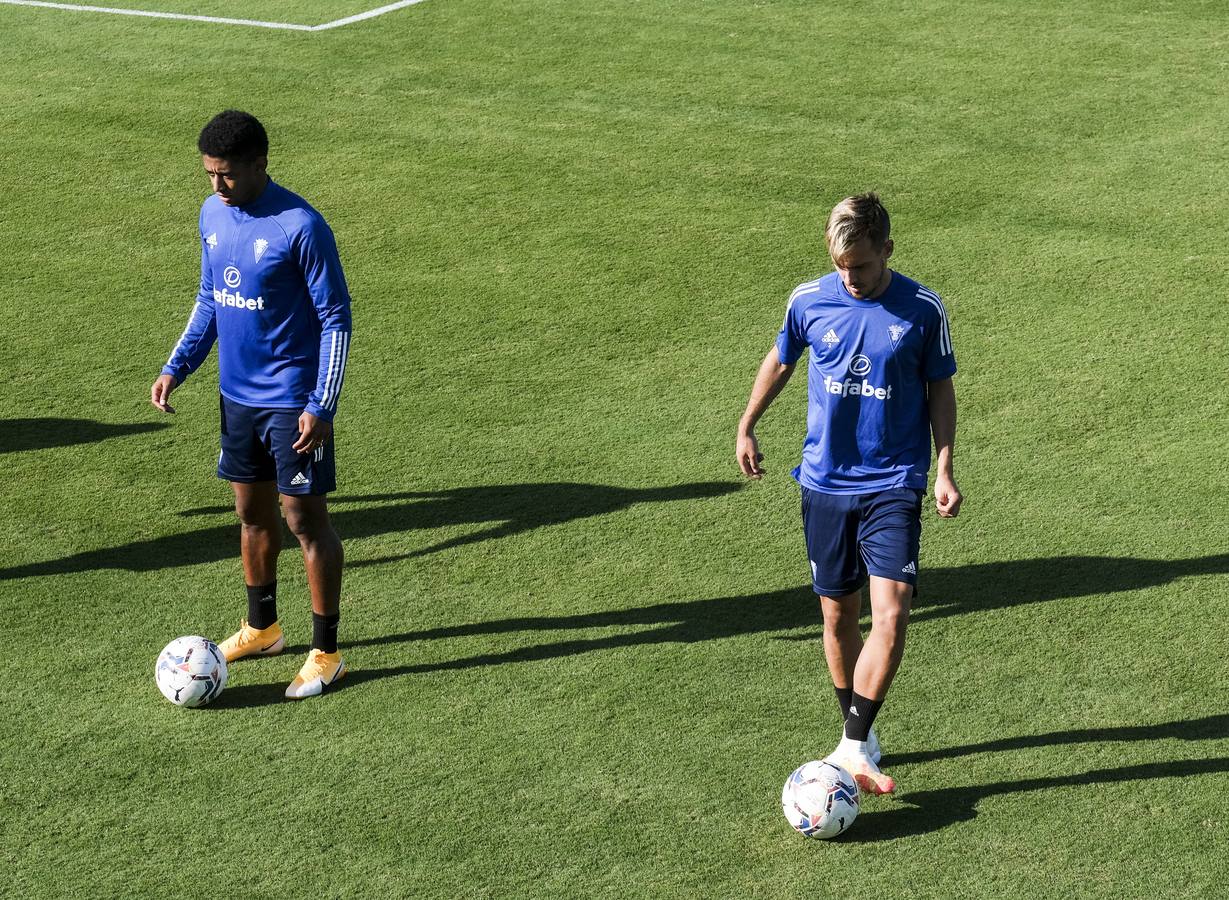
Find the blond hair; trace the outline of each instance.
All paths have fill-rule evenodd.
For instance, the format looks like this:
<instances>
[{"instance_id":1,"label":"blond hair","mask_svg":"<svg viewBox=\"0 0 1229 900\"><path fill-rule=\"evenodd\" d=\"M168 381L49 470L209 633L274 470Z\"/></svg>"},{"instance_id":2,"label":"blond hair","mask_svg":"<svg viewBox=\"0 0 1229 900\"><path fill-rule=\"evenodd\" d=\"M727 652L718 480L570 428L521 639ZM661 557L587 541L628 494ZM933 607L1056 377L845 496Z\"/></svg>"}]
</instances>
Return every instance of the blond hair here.
<instances>
[{"instance_id":1,"label":"blond hair","mask_svg":"<svg viewBox=\"0 0 1229 900\"><path fill-rule=\"evenodd\" d=\"M829 253L833 260L839 260L846 255L853 246L864 238L869 239L875 249L882 248L890 236L890 222L888 214L876 193L869 192L846 198L836 205L830 214L824 234Z\"/></svg>"}]
</instances>

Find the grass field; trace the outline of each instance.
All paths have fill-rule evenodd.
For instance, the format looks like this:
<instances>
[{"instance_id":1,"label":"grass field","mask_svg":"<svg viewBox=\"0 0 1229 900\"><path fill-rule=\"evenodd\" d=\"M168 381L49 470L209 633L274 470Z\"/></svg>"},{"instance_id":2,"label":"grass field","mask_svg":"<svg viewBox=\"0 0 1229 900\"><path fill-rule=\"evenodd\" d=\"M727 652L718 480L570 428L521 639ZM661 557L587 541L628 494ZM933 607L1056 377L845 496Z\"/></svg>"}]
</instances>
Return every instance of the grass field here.
<instances>
[{"instance_id":1,"label":"grass field","mask_svg":"<svg viewBox=\"0 0 1229 900\"><path fill-rule=\"evenodd\" d=\"M1226 464L1229 184L1225 168L1229 11L1219 0L918 0L912 3L430 0L334 31L303 33L0 5L0 381L1 784L3 896L482 897L1224 897L1229 873L1228 479ZM957 475L968 500L959 520L925 522L920 596L905 662L878 722L898 797L868 799L854 828L837 842L809 842L788 830L777 801L787 773L835 744L839 717L825 673L792 479L804 428L805 379L796 377L758 429L771 476L742 485L733 460L734 427L793 285L828 270L820 229L833 202L874 187L893 213L896 267L945 295L960 367ZM311 634L300 556L282 557L280 603L293 653L235 665L223 697L200 712L165 704L151 678L157 650L178 634L228 635L245 610L230 489L211 474L218 447L213 362L178 390L174 418L149 407L148 388L184 326L198 276L197 208L209 189L193 146L201 123L228 105L252 110L270 127L272 176L313 201L335 228L354 299L355 340L339 418L337 524L348 551L341 638L352 673L336 694L299 705L280 701ZM112 0L132 8L316 24L364 11L363 2Z\"/></svg>"}]
</instances>

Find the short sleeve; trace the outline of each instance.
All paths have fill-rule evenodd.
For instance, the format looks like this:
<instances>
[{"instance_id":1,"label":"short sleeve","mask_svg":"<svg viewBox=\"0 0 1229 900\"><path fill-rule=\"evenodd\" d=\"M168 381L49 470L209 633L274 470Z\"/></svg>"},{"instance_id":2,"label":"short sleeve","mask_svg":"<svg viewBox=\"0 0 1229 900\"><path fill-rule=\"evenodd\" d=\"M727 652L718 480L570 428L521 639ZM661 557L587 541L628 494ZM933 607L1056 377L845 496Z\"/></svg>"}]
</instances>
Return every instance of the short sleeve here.
<instances>
[{"instance_id":1,"label":"short sleeve","mask_svg":"<svg viewBox=\"0 0 1229 900\"><path fill-rule=\"evenodd\" d=\"M803 303L799 302L796 293L791 297L776 344L780 361L784 365L794 365L808 347L802 313Z\"/></svg>"},{"instance_id":2,"label":"short sleeve","mask_svg":"<svg viewBox=\"0 0 1229 900\"><path fill-rule=\"evenodd\" d=\"M929 290L924 289L918 294L933 311L933 315L928 317L925 333L925 341L923 361L923 374L926 381L930 382L939 381L952 377L957 371L948 318L945 307L940 297Z\"/></svg>"}]
</instances>

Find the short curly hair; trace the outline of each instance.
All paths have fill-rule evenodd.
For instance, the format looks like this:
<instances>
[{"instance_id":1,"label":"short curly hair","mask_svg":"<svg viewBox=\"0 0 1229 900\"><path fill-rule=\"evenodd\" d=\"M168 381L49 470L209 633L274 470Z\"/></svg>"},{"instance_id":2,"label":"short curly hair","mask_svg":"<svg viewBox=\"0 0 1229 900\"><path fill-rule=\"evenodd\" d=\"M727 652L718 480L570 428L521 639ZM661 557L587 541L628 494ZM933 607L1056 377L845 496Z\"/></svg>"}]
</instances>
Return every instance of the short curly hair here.
<instances>
[{"instance_id":1,"label":"short curly hair","mask_svg":"<svg viewBox=\"0 0 1229 900\"><path fill-rule=\"evenodd\" d=\"M202 155L229 160L251 160L268 154L268 136L262 124L251 114L239 110L229 109L216 115L203 128L198 139L198 149Z\"/></svg>"}]
</instances>

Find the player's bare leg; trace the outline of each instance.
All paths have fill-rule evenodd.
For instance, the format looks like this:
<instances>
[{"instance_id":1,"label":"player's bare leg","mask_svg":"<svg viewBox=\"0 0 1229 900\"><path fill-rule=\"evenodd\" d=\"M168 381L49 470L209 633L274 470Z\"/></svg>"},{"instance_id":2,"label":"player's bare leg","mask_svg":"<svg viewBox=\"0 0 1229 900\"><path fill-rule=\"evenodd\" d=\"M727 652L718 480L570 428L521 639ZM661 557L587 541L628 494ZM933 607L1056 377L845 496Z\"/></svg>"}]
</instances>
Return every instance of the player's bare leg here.
<instances>
[{"instance_id":1,"label":"player's bare leg","mask_svg":"<svg viewBox=\"0 0 1229 900\"><path fill-rule=\"evenodd\" d=\"M340 595L344 554L341 542L331 524L325 497L308 495L299 496L283 495L282 500L288 527L298 540L303 551L313 610L317 615L336 615L339 610Z\"/></svg>"},{"instance_id":2,"label":"player's bare leg","mask_svg":"<svg viewBox=\"0 0 1229 900\"><path fill-rule=\"evenodd\" d=\"M854 697L846 723L845 736L830 758L848 768L862 790L876 794L893 793L896 783L870 759L867 746L870 726L902 660L913 588L907 583L871 576L870 591L872 614L872 627L857 661L853 675Z\"/></svg>"},{"instance_id":3,"label":"player's bare leg","mask_svg":"<svg viewBox=\"0 0 1229 900\"><path fill-rule=\"evenodd\" d=\"M870 597L872 613L872 626L854 672L854 689L856 693L881 702L886 694L903 657L906 633L913 591L912 585L872 575L870 579Z\"/></svg>"},{"instance_id":4,"label":"player's bare leg","mask_svg":"<svg viewBox=\"0 0 1229 900\"><path fill-rule=\"evenodd\" d=\"M834 686L841 701L843 715L847 715L848 708L854 685L855 668L864 646L860 623L863 592L859 591L835 597L819 596L824 625L823 637L825 657ZM867 754L876 765L882 756L878 740L872 729L867 740Z\"/></svg>"},{"instance_id":5,"label":"player's bare leg","mask_svg":"<svg viewBox=\"0 0 1229 900\"><path fill-rule=\"evenodd\" d=\"M331 524L325 496L301 495L282 495L282 502L287 524L302 548L312 602L313 618L313 633L312 648L304 665L286 692L287 698L298 699L318 694L345 674L346 668L338 650L336 641L344 554L341 542Z\"/></svg>"},{"instance_id":6,"label":"player's bare leg","mask_svg":"<svg viewBox=\"0 0 1229 900\"><path fill-rule=\"evenodd\" d=\"M246 583L253 586L269 584L276 580L276 566L281 547L281 521L278 505L278 492L274 482L259 482L250 484L232 483L235 495L235 509L241 523L241 553Z\"/></svg>"},{"instance_id":7,"label":"player's bare leg","mask_svg":"<svg viewBox=\"0 0 1229 900\"><path fill-rule=\"evenodd\" d=\"M856 664L863 649L863 641L859 623L862 601L861 590L837 597L819 596L824 625L823 640L825 656L834 686L839 689L852 688Z\"/></svg>"},{"instance_id":8,"label":"player's bare leg","mask_svg":"<svg viewBox=\"0 0 1229 900\"><path fill-rule=\"evenodd\" d=\"M239 631L220 643L219 647L228 662L255 655L274 655L284 648L284 638L276 613L276 579L277 561L281 547L281 521L278 507L276 486L272 481L251 483L232 482L235 498L235 509L241 524L241 556L249 599L249 616L243 622Z\"/></svg>"}]
</instances>

